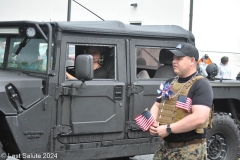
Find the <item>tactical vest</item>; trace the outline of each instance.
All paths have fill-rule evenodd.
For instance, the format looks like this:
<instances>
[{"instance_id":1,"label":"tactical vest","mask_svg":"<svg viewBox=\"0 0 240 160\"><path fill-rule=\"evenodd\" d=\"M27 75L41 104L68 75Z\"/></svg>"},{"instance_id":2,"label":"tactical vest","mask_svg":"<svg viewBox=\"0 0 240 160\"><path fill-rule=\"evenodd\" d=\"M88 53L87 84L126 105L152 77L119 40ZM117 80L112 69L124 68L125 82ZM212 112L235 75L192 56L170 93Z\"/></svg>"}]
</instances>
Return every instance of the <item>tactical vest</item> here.
<instances>
[{"instance_id":1,"label":"tactical vest","mask_svg":"<svg viewBox=\"0 0 240 160\"><path fill-rule=\"evenodd\" d=\"M165 100L161 103L160 102L158 113L158 117L157 121L158 121L160 125L163 124L170 124L178 121L182 119L192 113L190 109L190 112L180 108L177 108L176 105L177 99L179 95L185 96L187 97L189 91L192 85L198 80L203 78L205 77L199 76L195 76L187 82L185 83L180 83L176 81L179 79L175 78L170 84L172 88L172 90L174 94L172 97L172 98ZM204 124L195 129L196 133L203 134L204 132L204 128L208 127L209 128L213 127L211 126L213 117L213 107L209 116L209 117Z\"/></svg>"}]
</instances>

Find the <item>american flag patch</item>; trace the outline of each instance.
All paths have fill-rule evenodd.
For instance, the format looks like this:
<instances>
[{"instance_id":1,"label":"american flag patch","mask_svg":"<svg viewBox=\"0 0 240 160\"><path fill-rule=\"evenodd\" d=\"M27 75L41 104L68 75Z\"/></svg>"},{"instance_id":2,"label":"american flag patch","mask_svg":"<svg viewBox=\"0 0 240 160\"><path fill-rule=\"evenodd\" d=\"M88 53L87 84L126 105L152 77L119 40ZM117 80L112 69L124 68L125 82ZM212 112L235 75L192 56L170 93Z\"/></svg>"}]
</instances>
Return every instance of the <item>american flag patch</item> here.
<instances>
[{"instance_id":1,"label":"american flag patch","mask_svg":"<svg viewBox=\"0 0 240 160\"><path fill-rule=\"evenodd\" d=\"M135 117L136 124L144 131L147 131L152 124L153 124L155 120L151 113L150 114L149 110L147 110L145 111L141 114Z\"/></svg>"},{"instance_id":2,"label":"american flag patch","mask_svg":"<svg viewBox=\"0 0 240 160\"><path fill-rule=\"evenodd\" d=\"M185 96L179 95L176 103L176 107L179 108L183 109L189 112L190 112L190 110L192 106L192 100L189 98Z\"/></svg>"}]
</instances>

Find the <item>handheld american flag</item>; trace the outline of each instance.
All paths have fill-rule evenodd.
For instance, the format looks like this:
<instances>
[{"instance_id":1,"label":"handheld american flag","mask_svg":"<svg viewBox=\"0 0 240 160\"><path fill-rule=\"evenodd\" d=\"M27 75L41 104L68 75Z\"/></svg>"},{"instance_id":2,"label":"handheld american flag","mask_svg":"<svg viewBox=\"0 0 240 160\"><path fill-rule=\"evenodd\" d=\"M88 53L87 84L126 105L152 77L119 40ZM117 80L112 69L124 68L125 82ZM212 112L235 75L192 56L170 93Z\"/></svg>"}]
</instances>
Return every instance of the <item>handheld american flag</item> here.
<instances>
[{"instance_id":1,"label":"handheld american flag","mask_svg":"<svg viewBox=\"0 0 240 160\"><path fill-rule=\"evenodd\" d=\"M192 100L189 98L185 96L179 95L176 103L176 107L179 108L183 109L189 112L190 112L190 110L192 106Z\"/></svg>"},{"instance_id":2,"label":"handheld american flag","mask_svg":"<svg viewBox=\"0 0 240 160\"><path fill-rule=\"evenodd\" d=\"M143 113L135 117L136 124L144 131L147 131L152 124L153 124L155 120L151 113L150 113L148 109L146 109Z\"/></svg>"}]
</instances>

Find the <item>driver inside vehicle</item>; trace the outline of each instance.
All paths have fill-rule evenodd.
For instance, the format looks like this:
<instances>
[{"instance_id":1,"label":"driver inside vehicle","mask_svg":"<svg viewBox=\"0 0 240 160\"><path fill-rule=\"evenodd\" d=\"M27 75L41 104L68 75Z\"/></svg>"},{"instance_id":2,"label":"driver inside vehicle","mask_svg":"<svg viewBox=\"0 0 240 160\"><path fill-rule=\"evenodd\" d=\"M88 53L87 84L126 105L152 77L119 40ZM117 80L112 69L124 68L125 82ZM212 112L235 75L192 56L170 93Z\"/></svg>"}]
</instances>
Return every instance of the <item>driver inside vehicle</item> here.
<instances>
[{"instance_id":1,"label":"driver inside vehicle","mask_svg":"<svg viewBox=\"0 0 240 160\"><path fill-rule=\"evenodd\" d=\"M106 69L101 66L103 60L102 49L101 47L93 46L92 46L87 50L87 54L94 56L93 57L93 63L94 75L94 79L103 79L108 78L108 75ZM77 78L73 76L67 72L66 71L66 75L68 79L77 79Z\"/></svg>"}]
</instances>

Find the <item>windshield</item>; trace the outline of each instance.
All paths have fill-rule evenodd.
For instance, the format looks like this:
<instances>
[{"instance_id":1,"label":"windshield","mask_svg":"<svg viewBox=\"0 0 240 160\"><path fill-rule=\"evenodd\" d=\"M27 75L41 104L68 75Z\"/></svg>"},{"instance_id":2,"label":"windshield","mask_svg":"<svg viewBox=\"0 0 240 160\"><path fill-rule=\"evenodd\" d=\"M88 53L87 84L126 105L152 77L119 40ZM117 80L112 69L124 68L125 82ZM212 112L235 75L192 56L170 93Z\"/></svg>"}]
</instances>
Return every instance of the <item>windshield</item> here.
<instances>
[{"instance_id":1,"label":"windshield","mask_svg":"<svg viewBox=\"0 0 240 160\"><path fill-rule=\"evenodd\" d=\"M45 74L47 67L47 43L44 39L40 38L37 38L27 39L25 46L21 47L21 42L23 42L25 38L21 36L18 36L10 38L10 45L8 59L7 68L14 69L29 71L38 72L44 72ZM21 48L20 52L17 55L15 54L19 47ZM4 63L2 62L0 58L0 62Z\"/></svg>"},{"instance_id":2,"label":"windshield","mask_svg":"<svg viewBox=\"0 0 240 160\"><path fill-rule=\"evenodd\" d=\"M4 55L6 43L6 38L2 38L4 37L0 38L0 66L2 66L4 58Z\"/></svg>"}]
</instances>

